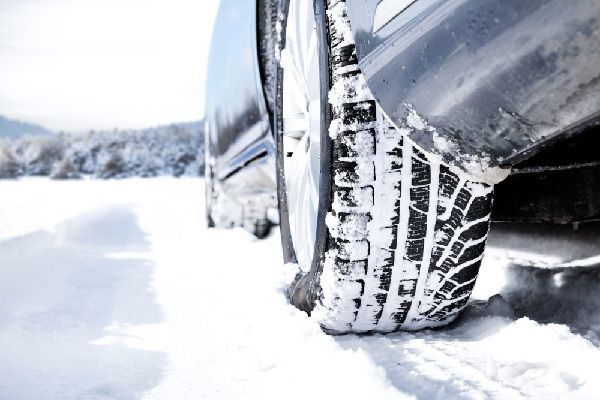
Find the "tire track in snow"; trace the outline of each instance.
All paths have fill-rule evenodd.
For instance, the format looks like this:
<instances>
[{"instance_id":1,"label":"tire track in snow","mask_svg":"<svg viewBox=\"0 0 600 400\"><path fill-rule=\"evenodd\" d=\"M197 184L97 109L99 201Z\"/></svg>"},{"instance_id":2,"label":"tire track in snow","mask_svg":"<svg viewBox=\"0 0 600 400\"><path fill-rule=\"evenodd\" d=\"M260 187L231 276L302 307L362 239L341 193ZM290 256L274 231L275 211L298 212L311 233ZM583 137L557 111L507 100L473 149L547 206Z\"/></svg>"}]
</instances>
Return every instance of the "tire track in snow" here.
<instances>
[{"instance_id":1,"label":"tire track in snow","mask_svg":"<svg viewBox=\"0 0 600 400\"><path fill-rule=\"evenodd\" d=\"M283 294L284 279L277 234L260 243L241 231L205 230L201 181L196 179L151 179L147 180L59 182L26 179L18 182L0 182L2 212L23 218L22 227L32 227L39 215L23 212L23 204L50 211L56 222L73 216L73 210L113 209L85 243L85 251L106 251L106 239L118 247L109 247L108 268L122 271L123 257L140 256L128 253L122 237L110 236L119 207L127 203L151 245L142 260L154 269L148 303L155 299L165 316L158 324L125 326L100 326L100 338L105 334L124 339L114 343L104 341L103 346L114 346L122 358L133 348L166 353L165 376L142 398L155 400L284 398L289 399L330 398L386 400L413 396L420 399L513 398L599 398L600 390L596 367L600 361L598 320L600 275L595 268L552 269L512 266L506 243L495 238L483 262L475 302L471 303L466 316L446 329L384 335L353 335L330 337L321 331L316 322L287 303ZM27 286L32 279L8 259L11 251L18 258L20 251L36 243L28 235L5 245L0 264L6 273L6 315L11 316L10 301L18 301L25 291L15 290L12 279L20 278ZM60 352L55 340L45 341L27 342L12 363L28 355L34 359L45 351ZM94 360L92 353L81 352L76 359L59 354L61 362L50 367L81 371L80 359ZM3 331L8 344L23 342L22 329ZM597 231L590 231L586 258L595 256ZM505 299L499 308L484 300L501 291ZM95 281L81 264L87 292ZM104 306L112 304L103 290L96 301ZM52 308L57 321L68 317L61 308ZM136 296L132 285L124 285L123 297ZM34 384L44 389L44 380L22 381L20 385ZM522 318L502 316L506 307ZM54 262L66 266L61 260L44 257L43 264ZM514 232L505 232L504 240L514 240ZM0 383L0 398L16 398L4 395ZM76 269L79 263L68 263L69 268ZM88 306L84 301L69 307ZM557 252L558 244L551 241L552 249ZM47 341L49 348L39 348Z\"/></svg>"}]
</instances>

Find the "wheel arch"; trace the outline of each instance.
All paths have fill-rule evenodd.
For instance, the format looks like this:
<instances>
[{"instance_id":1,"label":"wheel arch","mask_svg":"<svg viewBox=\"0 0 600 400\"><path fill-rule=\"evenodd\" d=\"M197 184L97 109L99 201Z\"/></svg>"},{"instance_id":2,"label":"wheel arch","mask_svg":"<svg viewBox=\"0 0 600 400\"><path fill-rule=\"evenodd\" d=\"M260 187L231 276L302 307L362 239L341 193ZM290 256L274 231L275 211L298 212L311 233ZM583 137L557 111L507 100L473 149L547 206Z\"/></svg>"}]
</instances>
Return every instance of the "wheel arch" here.
<instances>
[{"instance_id":1,"label":"wheel arch","mask_svg":"<svg viewBox=\"0 0 600 400\"><path fill-rule=\"evenodd\" d=\"M600 98L596 95L600 90L600 22L596 16L600 14L600 2L588 0L573 3L560 0L505 1L485 0L438 1L430 0L347 0L348 14L357 45L357 56L371 91L386 114L396 127L409 130L411 140L425 150L439 155L444 161L457 166L473 176L493 183L506 177L507 173L489 173L500 167L510 167L536 153L547 144L561 137L577 134L600 118Z\"/></svg>"}]
</instances>

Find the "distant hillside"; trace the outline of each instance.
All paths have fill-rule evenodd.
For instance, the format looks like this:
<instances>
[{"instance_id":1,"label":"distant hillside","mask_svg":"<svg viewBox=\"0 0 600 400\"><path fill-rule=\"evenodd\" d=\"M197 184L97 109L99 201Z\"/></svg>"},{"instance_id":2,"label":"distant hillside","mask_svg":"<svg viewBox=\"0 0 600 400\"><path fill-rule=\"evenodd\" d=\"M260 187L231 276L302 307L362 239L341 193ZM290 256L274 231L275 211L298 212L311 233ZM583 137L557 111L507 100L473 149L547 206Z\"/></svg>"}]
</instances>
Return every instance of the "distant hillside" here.
<instances>
[{"instance_id":1,"label":"distant hillside","mask_svg":"<svg viewBox=\"0 0 600 400\"><path fill-rule=\"evenodd\" d=\"M87 133L79 134L26 135L12 140L0 140L0 179L15 178L22 176L49 176L56 179L72 179L84 176L105 179L134 177L149 177L162 175L179 176L202 176L204 172L204 141L203 122L177 123L151 128L132 130L91 131Z\"/></svg>"},{"instance_id":2,"label":"distant hillside","mask_svg":"<svg viewBox=\"0 0 600 400\"><path fill-rule=\"evenodd\" d=\"M0 138L11 139L17 139L27 134L31 135L44 136L52 134L53 132L41 126L25 122L14 120L12 120L2 116L0 116Z\"/></svg>"},{"instance_id":3,"label":"distant hillside","mask_svg":"<svg viewBox=\"0 0 600 400\"><path fill-rule=\"evenodd\" d=\"M166 132L175 128L181 128L190 130L195 131L203 131L203 126L204 124L202 120L198 121L174 123L152 127L141 129L141 133L147 133L151 132L160 133Z\"/></svg>"}]
</instances>

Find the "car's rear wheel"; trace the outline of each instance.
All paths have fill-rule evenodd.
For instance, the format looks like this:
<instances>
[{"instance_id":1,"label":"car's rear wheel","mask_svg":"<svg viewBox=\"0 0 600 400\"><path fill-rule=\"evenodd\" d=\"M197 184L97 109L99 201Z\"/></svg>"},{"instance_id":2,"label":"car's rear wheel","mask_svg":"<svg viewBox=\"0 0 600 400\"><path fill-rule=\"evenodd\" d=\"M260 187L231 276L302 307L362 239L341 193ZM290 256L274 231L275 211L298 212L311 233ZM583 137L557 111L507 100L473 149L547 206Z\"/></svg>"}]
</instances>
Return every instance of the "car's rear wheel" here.
<instances>
[{"instance_id":1,"label":"car's rear wheel","mask_svg":"<svg viewBox=\"0 0 600 400\"><path fill-rule=\"evenodd\" d=\"M205 167L205 173L204 177L205 181L205 212L207 224L207 228L215 228L215 223L212 217L212 213L213 191L213 179L211 169L207 162L207 164Z\"/></svg>"},{"instance_id":2,"label":"car's rear wheel","mask_svg":"<svg viewBox=\"0 0 600 400\"><path fill-rule=\"evenodd\" d=\"M493 188L474 182L413 145L407 138L410 129L396 129L385 118L369 91L358 65L344 1L314 1L292 0L281 9L283 14L280 66L277 85L276 118L278 157L278 187L282 240L285 261L299 264L299 272L290 290L290 299L298 307L310 313L325 329L336 333L377 331L412 330L442 325L452 321L465 306L475 283L487 236Z\"/></svg>"}]
</instances>

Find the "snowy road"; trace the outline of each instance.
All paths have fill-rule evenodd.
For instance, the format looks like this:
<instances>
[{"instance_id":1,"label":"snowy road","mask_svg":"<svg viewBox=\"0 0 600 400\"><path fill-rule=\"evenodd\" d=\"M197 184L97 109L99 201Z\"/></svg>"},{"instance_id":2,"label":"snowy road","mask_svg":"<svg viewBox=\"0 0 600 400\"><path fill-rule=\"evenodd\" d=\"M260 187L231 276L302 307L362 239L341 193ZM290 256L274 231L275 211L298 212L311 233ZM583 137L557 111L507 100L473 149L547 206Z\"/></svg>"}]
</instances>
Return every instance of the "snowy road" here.
<instances>
[{"instance_id":1,"label":"snowy road","mask_svg":"<svg viewBox=\"0 0 600 400\"><path fill-rule=\"evenodd\" d=\"M536 241L537 255L530 255L532 233L524 227L494 226L489 247L472 301L464 318L444 330L386 335L333 337L325 335L310 318L288 305L282 293L286 277L280 259L277 232L261 243L241 231L206 231L203 213L203 184L200 179L158 179L143 180L56 182L39 179L0 182L0 399L323 399L363 399L600 398L597 368L600 363L600 244L600 228L583 226L577 234L577 246L566 244L567 230L553 232L554 239Z\"/></svg>"}]
</instances>

